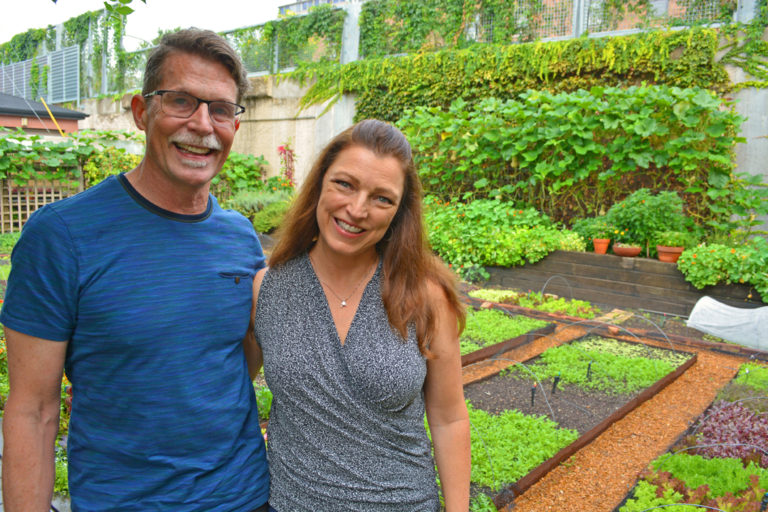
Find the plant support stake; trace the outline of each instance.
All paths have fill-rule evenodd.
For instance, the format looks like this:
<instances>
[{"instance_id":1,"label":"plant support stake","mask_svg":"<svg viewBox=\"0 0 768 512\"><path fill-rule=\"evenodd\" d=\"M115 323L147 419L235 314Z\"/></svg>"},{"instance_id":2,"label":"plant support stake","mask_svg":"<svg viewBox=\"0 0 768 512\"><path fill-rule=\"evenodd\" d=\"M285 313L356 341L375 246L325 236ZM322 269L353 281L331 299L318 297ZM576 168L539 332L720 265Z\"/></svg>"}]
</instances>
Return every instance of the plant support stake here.
<instances>
[{"instance_id":1,"label":"plant support stake","mask_svg":"<svg viewBox=\"0 0 768 512\"><path fill-rule=\"evenodd\" d=\"M43 97L41 95L40 99L47 111L50 117L58 130L62 137L66 137L66 135L60 127L48 106Z\"/></svg>"},{"instance_id":2,"label":"plant support stake","mask_svg":"<svg viewBox=\"0 0 768 512\"><path fill-rule=\"evenodd\" d=\"M531 389L531 407L533 407L534 406L536 389L537 389L537 384L535 381Z\"/></svg>"}]
</instances>

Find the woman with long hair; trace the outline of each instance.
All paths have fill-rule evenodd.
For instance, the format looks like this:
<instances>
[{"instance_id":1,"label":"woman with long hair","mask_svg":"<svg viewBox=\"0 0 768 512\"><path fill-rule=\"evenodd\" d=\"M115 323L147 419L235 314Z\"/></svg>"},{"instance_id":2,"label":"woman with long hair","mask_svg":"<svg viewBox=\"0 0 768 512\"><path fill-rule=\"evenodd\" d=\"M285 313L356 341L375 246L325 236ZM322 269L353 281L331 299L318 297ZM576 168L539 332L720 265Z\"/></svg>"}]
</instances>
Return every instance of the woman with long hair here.
<instances>
[{"instance_id":1,"label":"woman with long hair","mask_svg":"<svg viewBox=\"0 0 768 512\"><path fill-rule=\"evenodd\" d=\"M334 138L317 159L286 218L267 269L260 271L254 281L253 331L256 337L245 344L252 375L264 360L264 376L274 395L267 437L271 479L270 506L277 511L438 511L441 507L435 471L436 463L447 512L468 510L470 465L469 422L463 394L458 336L465 320L452 273L430 252L422 224L421 187L406 137L392 125L376 120L361 121Z\"/></svg>"}]
</instances>

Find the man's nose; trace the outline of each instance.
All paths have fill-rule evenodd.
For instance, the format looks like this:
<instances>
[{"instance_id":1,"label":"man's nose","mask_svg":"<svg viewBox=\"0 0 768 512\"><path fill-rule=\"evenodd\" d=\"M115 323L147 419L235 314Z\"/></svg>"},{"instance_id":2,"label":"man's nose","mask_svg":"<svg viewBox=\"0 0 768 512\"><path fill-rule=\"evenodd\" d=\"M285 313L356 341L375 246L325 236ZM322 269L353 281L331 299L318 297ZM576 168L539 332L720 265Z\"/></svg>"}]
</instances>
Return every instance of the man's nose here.
<instances>
[{"instance_id":1,"label":"man's nose","mask_svg":"<svg viewBox=\"0 0 768 512\"><path fill-rule=\"evenodd\" d=\"M188 120L196 130L202 133L213 133L213 124L211 118L210 119L209 107L206 103L200 102L197 109L193 113Z\"/></svg>"}]
</instances>

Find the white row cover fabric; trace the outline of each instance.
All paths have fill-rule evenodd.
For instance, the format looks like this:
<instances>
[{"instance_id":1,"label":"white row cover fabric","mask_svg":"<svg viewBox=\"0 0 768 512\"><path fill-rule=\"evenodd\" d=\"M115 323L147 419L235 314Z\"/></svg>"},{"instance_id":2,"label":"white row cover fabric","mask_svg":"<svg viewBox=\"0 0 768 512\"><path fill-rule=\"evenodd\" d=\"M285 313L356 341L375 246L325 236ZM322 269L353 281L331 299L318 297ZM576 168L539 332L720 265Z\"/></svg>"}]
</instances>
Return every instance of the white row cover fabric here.
<instances>
[{"instance_id":1,"label":"white row cover fabric","mask_svg":"<svg viewBox=\"0 0 768 512\"><path fill-rule=\"evenodd\" d=\"M755 308L738 308L721 303L707 295L698 300L693 309L687 322L688 326L731 342L762 350L768 350L768 306Z\"/></svg>"}]
</instances>

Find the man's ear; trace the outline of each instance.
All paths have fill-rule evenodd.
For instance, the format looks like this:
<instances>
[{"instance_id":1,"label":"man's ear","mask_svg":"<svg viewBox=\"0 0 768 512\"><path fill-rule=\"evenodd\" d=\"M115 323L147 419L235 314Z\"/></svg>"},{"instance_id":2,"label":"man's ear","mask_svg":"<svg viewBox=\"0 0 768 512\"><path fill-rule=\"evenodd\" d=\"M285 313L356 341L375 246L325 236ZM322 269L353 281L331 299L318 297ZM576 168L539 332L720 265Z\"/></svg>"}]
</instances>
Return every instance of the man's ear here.
<instances>
[{"instance_id":1,"label":"man's ear","mask_svg":"<svg viewBox=\"0 0 768 512\"><path fill-rule=\"evenodd\" d=\"M135 94L131 100L131 108L135 124L142 131L146 130L148 115L148 110L147 99L139 94Z\"/></svg>"}]
</instances>

